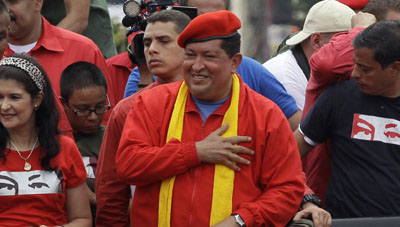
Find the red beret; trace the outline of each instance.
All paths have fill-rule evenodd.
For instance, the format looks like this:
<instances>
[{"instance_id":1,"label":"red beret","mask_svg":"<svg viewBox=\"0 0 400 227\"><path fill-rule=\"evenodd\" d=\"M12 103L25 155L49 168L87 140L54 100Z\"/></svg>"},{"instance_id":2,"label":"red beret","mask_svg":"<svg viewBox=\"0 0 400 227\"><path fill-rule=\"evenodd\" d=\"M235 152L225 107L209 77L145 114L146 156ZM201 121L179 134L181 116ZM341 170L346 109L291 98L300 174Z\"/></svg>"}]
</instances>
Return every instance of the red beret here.
<instances>
[{"instance_id":1,"label":"red beret","mask_svg":"<svg viewBox=\"0 0 400 227\"><path fill-rule=\"evenodd\" d=\"M185 47L186 43L195 42L202 42L214 39L222 39L232 37L237 31L241 26L241 22L237 16L229 11L225 10L220 11L212 12L200 15L193 19L181 34L178 38L178 45L183 48Z\"/></svg>"},{"instance_id":2,"label":"red beret","mask_svg":"<svg viewBox=\"0 0 400 227\"><path fill-rule=\"evenodd\" d=\"M354 10L360 10L364 8L369 1L370 0L337 0L340 2L348 6Z\"/></svg>"}]
</instances>

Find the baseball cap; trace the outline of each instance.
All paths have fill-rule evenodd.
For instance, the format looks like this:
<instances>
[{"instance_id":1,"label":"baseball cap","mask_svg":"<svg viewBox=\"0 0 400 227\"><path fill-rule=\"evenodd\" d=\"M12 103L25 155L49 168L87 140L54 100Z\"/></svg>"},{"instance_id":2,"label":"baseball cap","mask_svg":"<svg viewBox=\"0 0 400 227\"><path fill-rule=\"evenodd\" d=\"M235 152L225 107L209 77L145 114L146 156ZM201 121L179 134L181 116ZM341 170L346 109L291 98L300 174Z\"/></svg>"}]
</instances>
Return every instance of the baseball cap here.
<instances>
[{"instance_id":1,"label":"baseball cap","mask_svg":"<svg viewBox=\"0 0 400 227\"><path fill-rule=\"evenodd\" d=\"M351 19L356 13L349 7L337 1L333 0L323 0L313 5L310 9L308 13L302 30L291 38L286 41L286 45L295 45L300 43L305 40L314 33L319 32L335 32L346 31L351 29Z\"/></svg>"}]
</instances>

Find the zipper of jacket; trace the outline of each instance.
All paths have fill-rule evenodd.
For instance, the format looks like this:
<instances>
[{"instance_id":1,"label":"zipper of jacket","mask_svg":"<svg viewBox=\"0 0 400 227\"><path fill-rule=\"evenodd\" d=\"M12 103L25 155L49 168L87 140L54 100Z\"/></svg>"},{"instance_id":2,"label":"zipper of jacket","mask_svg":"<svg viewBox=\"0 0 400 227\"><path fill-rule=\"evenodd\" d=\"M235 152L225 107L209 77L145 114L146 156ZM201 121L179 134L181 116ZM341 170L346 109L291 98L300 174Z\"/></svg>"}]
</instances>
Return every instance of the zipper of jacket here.
<instances>
[{"instance_id":1,"label":"zipper of jacket","mask_svg":"<svg viewBox=\"0 0 400 227\"><path fill-rule=\"evenodd\" d=\"M191 204L190 211L189 226L192 226L192 223L193 215L192 215L194 203L194 199L196 191L197 183L197 176L198 170L196 167L194 175L194 188L192 194ZM201 130L201 137L203 140L205 129L204 131L205 127L205 125L203 122Z\"/></svg>"}]
</instances>

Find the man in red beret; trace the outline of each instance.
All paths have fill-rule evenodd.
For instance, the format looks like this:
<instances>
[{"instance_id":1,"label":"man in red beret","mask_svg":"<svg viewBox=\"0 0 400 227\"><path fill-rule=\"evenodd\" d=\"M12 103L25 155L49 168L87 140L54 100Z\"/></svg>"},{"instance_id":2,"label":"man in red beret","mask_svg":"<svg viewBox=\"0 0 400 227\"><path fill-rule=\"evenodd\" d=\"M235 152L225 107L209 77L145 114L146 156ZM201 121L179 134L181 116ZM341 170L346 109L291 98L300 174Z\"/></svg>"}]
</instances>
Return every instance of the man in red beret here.
<instances>
[{"instance_id":1,"label":"man in red beret","mask_svg":"<svg viewBox=\"0 0 400 227\"><path fill-rule=\"evenodd\" d=\"M297 211L304 192L304 184L299 154L289 125L284 115L277 105L249 88L235 72L242 59L240 52L240 35L236 32L240 27L240 20L229 11L219 11L201 15L194 19L179 36L178 44L185 48L184 67L184 81L159 86L137 96L132 110L127 117L116 158L117 170L119 177L130 184L136 185L135 195L131 209L131 226L164 226L285 226Z\"/></svg>"},{"instance_id":2,"label":"man in red beret","mask_svg":"<svg viewBox=\"0 0 400 227\"><path fill-rule=\"evenodd\" d=\"M104 134L103 142L101 147L96 174L96 196L97 204L96 227L125 227L129 226L129 202L132 194L130 185L122 181L117 177L115 159L121 137L122 130L129 111L131 111L134 101L139 93L137 93L120 101L115 107L110 116L109 123ZM190 22L190 18L185 14L181 12L173 10L164 10L153 14L148 18L146 28L144 32L144 52L151 74L157 75L157 81L151 84L142 90L140 92L144 92L164 83L169 83L182 80L183 74L183 70L182 63L184 59L184 49L178 46L177 41L179 35ZM158 119L158 115L154 115L154 119Z\"/></svg>"}]
</instances>

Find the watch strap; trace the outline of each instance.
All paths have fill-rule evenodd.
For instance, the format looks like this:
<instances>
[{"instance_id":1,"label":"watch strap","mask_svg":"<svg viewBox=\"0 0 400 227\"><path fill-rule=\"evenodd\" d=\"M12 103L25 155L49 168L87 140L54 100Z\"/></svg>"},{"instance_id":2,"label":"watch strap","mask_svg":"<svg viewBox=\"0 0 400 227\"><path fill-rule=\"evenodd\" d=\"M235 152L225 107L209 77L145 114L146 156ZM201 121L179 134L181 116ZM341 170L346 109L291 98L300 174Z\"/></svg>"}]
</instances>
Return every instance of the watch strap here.
<instances>
[{"instance_id":1,"label":"watch strap","mask_svg":"<svg viewBox=\"0 0 400 227\"><path fill-rule=\"evenodd\" d=\"M300 205L300 208L302 208L305 203L310 202L318 206L319 207L321 207L321 201L318 196L317 196L314 194L306 194L305 196L304 194L302 201Z\"/></svg>"}]
</instances>

